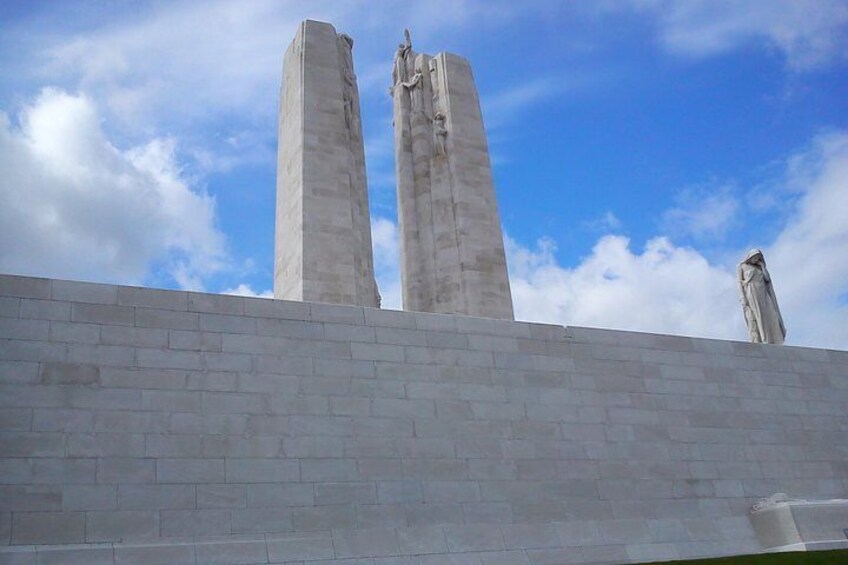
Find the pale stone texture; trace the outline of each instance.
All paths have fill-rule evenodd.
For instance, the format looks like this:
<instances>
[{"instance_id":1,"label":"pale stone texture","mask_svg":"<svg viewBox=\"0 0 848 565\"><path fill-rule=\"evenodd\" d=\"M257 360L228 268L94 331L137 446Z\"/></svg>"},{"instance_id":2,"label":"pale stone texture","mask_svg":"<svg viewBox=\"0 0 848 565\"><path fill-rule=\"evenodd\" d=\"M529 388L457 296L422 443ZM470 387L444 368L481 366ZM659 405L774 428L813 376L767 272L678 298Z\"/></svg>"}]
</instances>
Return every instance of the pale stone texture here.
<instances>
[{"instance_id":1,"label":"pale stone texture","mask_svg":"<svg viewBox=\"0 0 848 565\"><path fill-rule=\"evenodd\" d=\"M848 465L844 449L848 418L848 352L735 342L335 305L63 283L41 279L0 275L0 298L54 302L43 314L70 313L79 305L129 308L119 314L62 320L63 333L33 330L31 307L0 310L4 336L0 341L0 562L192 563L197 562L366 563L622 563L764 551L747 514L754 500L781 491L805 499L846 498ZM805 549L828 547L844 526L844 505L792 506L790 517ZM82 344L65 340L81 327L92 339ZM123 345L114 351L114 331L121 330ZM150 339L149 329L164 332L169 339Z\"/></svg>"},{"instance_id":2,"label":"pale stone texture","mask_svg":"<svg viewBox=\"0 0 848 565\"><path fill-rule=\"evenodd\" d=\"M370 306L378 306L378 295L374 275L366 176L358 90L351 55L352 39L337 33L331 24L306 20L301 24L284 58L283 81L280 97L274 295L281 299Z\"/></svg>"},{"instance_id":3,"label":"pale stone texture","mask_svg":"<svg viewBox=\"0 0 848 565\"><path fill-rule=\"evenodd\" d=\"M773 551L794 551L848 548L848 499L818 500L793 500L783 495L780 499L770 498L755 504L750 514L750 520L763 547Z\"/></svg>"},{"instance_id":4,"label":"pale stone texture","mask_svg":"<svg viewBox=\"0 0 848 565\"><path fill-rule=\"evenodd\" d=\"M407 44L399 46L393 74L394 125L403 305L406 310L422 312L457 313L492 318L510 319L514 317L501 228L480 105L469 62L455 54L441 53L434 57L413 52L407 34Z\"/></svg>"}]
</instances>

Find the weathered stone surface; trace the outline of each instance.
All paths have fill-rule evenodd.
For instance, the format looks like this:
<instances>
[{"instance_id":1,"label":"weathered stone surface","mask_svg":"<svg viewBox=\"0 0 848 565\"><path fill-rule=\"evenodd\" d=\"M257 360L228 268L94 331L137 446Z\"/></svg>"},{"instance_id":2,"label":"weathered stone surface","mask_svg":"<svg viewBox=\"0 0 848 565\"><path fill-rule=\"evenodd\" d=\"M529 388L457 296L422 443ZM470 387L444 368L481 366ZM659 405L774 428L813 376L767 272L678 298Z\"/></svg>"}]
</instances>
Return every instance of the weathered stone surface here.
<instances>
[{"instance_id":1,"label":"weathered stone surface","mask_svg":"<svg viewBox=\"0 0 848 565\"><path fill-rule=\"evenodd\" d=\"M401 44L395 57L391 90L393 98L401 273L404 309L413 311L463 314L491 318L514 319L502 234L481 110L469 62L453 54L441 53L434 57L413 52L408 32L406 44Z\"/></svg>"},{"instance_id":2,"label":"weathered stone surface","mask_svg":"<svg viewBox=\"0 0 848 565\"><path fill-rule=\"evenodd\" d=\"M307 20L301 24L284 58L279 120L279 132L274 293L276 298L342 304L378 306L378 297L374 275L366 176L358 90L351 51L353 42L347 35L338 34L331 24Z\"/></svg>"}]
</instances>

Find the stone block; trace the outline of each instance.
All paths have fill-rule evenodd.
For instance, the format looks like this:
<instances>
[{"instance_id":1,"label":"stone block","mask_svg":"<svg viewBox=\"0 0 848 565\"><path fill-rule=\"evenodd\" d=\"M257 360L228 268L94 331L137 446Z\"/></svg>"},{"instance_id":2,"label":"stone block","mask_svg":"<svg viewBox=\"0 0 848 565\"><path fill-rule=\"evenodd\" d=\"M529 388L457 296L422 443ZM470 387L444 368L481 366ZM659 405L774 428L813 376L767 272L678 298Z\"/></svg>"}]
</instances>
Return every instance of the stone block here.
<instances>
[{"instance_id":1,"label":"stone block","mask_svg":"<svg viewBox=\"0 0 848 565\"><path fill-rule=\"evenodd\" d=\"M445 529L447 544L451 552L485 551L488 550L504 550L504 542L500 528L483 525L456 525Z\"/></svg>"},{"instance_id":2,"label":"stone block","mask_svg":"<svg viewBox=\"0 0 848 565\"><path fill-rule=\"evenodd\" d=\"M306 533L296 533L283 536L268 536L267 543L268 556L271 562L289 562L295 560L301 560L310 561L320 559L332 559L335 555L332 536L321 533L312 534Z\"/></svg>"},{"instance_id":3,"label":"stone block","mask_svg":"<svg viewBox=\"0 0 848 565\"><path fill-rule=\"evenodd\" d=\"M557 530L555 526L551 524L510 524L501 527L506 549L523 549L546 548L556 547L560 546L560 542Z\"/></svg>"},{"instance_id":4,"label":"stone block","mask_svg":"<svg viewBox=\"0 0 848 565\"><path fill-rule=\"evenodd\" d=\"M193 544L170 544L166 545L150 544L142 545L126 545L116 546L114 550L115 565L129 565L141 563L148 565L192 565L196 564L195 553L195 548Z\"/></svg>"},{"instance_id":5,"label":"stone block","mask_svg":"<svg viewBox=\"0 0 848 565\"><path fill-rule=\"evenodd\" d=\"M30 299L23 298L21 299L13 299L19 301L19 314L21 318L46 320L65 321L70 321L71 304L64 302L48 300Z\"/></svg>"},{"instance_id":6,"label":"stone block","mask_svg":"<svg viewBox=\"0 0 848 565\"><path fill-rule=\"evenodd\" d=\"M95 461L91 459L61 458L37 458L33 459L5 459L0 462L0 468L3 472L4 482L11 484L47 484L66 483L89 484L94 482Z\"/></svg>"},{"instance_id":7,"label":"stone block","mask_svg":"<svg viewBox=\"0 0 848 565\"><path fill-rule=\"evenodd\" d=\"M398 347L384 344L354 343L350 343L352 359L374 361L379 361L400 362L404 361L404 350Z\"/></svg>"},{"instance_id":8,"label":"stone block","mask_svg":"<svg viewBox=\"0 0 848 565\"><path fill-rule=\"evenodd\" d=\"M408 504L406 507L406 521L409 527L413 527L446 524L464 524L463 508L461 504L447 503L442 504Z\"/></svg>"},{"instance_id":9,"label":"stone block","mask_svg":"<svg viewBox=\"0 0 848 565\"><path fill-rule=\"evenodd\" d=\"M55 342L78 343L96 344L101 342L101 326L96 324L76 323L71 323L60 321L50 322L49 340ZM132 329L122 326L109 326L104 333L107 337L113 328Z\"/></svg>"},{"instance_id":10,"label":"stone block","mask_svg":"<svg viewBox=\"0 0 848 565\"><path fill-rule=\"evenodd\" d=\"M99 284L62 280L52 281L52 288L51 299L59 301L75 302L112 305L117 303L118 287L111 285Z\"/></svg>"},{"instance_id":11,"label":"stone block","mask_svg":"<svg viewBox=\"0 0 848 565\"><path fill-rule=\"evenodd\" d=\"M195 550L197 562L212 565L248 565L268 562L268 553L264 538L254 539L242 539L241 538L219 542L211 542L199 543L195 545Z\"/></svg>"},{"instance_id":12,"label":"stone block","mask_svg":"<svg viewBox=\"0 0 848 565\"><path fill-rule=\"evenodd\" d=\"M396 328L415 329L417 316L411 313L407 312L392 310L369 308L365 308L364 311L366 325L379 327Z\"/></svg>"},{"instance_id":13,"label":"stone block","mask_svg":"<svg viewBox=\"0 0 848 565\"><path fill-rule=\"evenodd\" d=\"M337 558L376 557L396 555L400 552L395 530L391 528L379 528L375 529L339 530L333 531L333 543Z\"/></svg>"},{"instance_id":14,"label":"stone block","mask_svg":"<svg viewBox=\"0 0 848 565\"><path fill-rule=\"evenodd\" d=\"M243 508L247 506L247 485L215 484L202 484L196 486L196 491L197 507L201 509L206 508Z\"/></svg>"},{"instance_id":15,"label":"stone block","mask_svg":"<svg viewBox=\"0 0 848 565\"><path fill-rule=\"evenodd\" d=\"M316 502L315 487L310 483L276 483L270 484L247 484L247 507L291 507L314 506Z\"/></svg>"},{"instance_id":16,"label":"stone block","mask_svg":"<svg viewBox=\"0 0 848 565\"><path fill-rule=\"evenodd\" d=\"M222 349L222 334L203 332L199 332L180 330L172 330L168 332L167 346L171 349L180 349L198 351L215 351L220 352Z\"/></svg>"},{"instance_id":17,"label":"stone block","mask_svg":"<svg viewBox=\"0 0 848 565\"><path fill-rule=\"evenodd\" d=\"M0 513L25 511L30 512L58 512L62 510L62 504L63 500L61 488L55 485L0 485ZM8 469L5 465L2 469L4 477L13 476L8 474Z\"/></svg>"},{"instance_id":18,"label":"stone block","mask_svg":"<svg viewBox=\"0 0 848 565\"><path fill-rule=\"evenodd\" d=\"M247 458L251 457L268 458L275 458L283 455L282 442L278 436L254 436L248 437L215 435L217 436L203 436L202 441L203 455L207 457L226 457Z\"/></svg>"},{"instance_id":19,"label":"stone block","mask_svg":"<svg viewBox=\"0 0 848 565\"><path fill-rule=\"evenodd\" d=\"M78 322L108 325L121 325L132 326L135 322L135 313L134 308L130 307L105 304L76 304L72 304L71 321Z\"/></svg>"},{"instance_id":20,"label":"stone block","mask_svg":"<svg viewBox=\"0 0 848 565\"><path fill-rule=\"evenodd\" d=\"M181 311L186 311L188 306L188 293L180 291L133 287L119 287L117 295L117 304L142 308L150 308Z\"/></svg>"},{"instance_id":21,"label":"stone block","mask_svg":"<svg viewBox=\"0 0 848 565\"><path fill-rule=\"evenodd\" d=\"M36 384L38 380L39 370L39 363L23 361L0 360L0 383L7 384ZM32 389L12 388L12 390L28 391Z\"/></svg>"},{"instance_id":22,"label":"stone block","mask_svg":"<svg viewBox=\"0 0 848 565\"><path fill-rule=\"evenodd\" d=\"M293 528L297 531L309 531L322 530L345 529L352 528L355 524L354 513L351 507L345 506L342 507L330 506L324 507L312 507L296 508L292 510Z\"/></svg>"},{"instance_id":23,"label":"stone block","mask_svg":"<svg viewBox=\"0 0 848 565\"><path fill-rule=\"evenodd\" d=\"M0 358L5 362L24 361L47 362L61 362L66 360L67 356L67 345L63 343L47 343L35 341L9 340L2 340L0 343ZM4 376L4 381L8 378Z\"/></svg>"},{"instance_id":24,"label":"stone block","mask_svg":"<svg viewBox=\"0 0 848 565\"><path fill-rule=\"evenodd\" d=\"M2 408L0 411L0 429L11 431L28 431L32 430L33 420L33 410L29 408ZM34 431L47 431L45 430L35 429Z\"/></svg>"},{"instance_id":25,"label":"stone block","mask_svg":"<svg viewBox=\"0 0 848 565\"><path fill-rule=\"evenodd\" d=\"M40 383L45 385L54 384L77 384L86 385L99 383L100 375L100 366L81 363L44 363L41 365L40 378Z\"/></svg>"},{"instance_id":26,"label":"stone block","mask_svg":"<svg viewBox=\"0 0 848 565\"><path fill-rule=\"evenodd\" d=\"M196 508L196 502L195 485L157 485L129 484L118 486L118 508L122 510L158 510Z\"/></svg>"},{"instance_id":27,"label":"stone block","mask_svg":"<svg viewBox=\"0 0 848 565\"><path fill-rule=\"evenodd\" d=\"M201 352L185 351L150 349L136 349L136 365L140 368L184 369L195 370L201 367Z\"/></svg>"},{"instance_id":28,"label":"stone block","mask_svg":"<svg viewBox=\"0 0 848 565\"><path fill-rule=\"evenodd\" d=\"M264 298L244 297L244 313L248 316L267 318L275 318L306 321L310 319L310 304L305 302L266 299Z\"/></svg>"},{"instance_id":29,"label":"stone block","mask_svg":"<svg viewBox=\"0 0 848 565\"><path fill-rule=\"evenodd\" d=\"M136 314L135 325L144 328L159 328L173 330L199 330L200 324L200 316L198 313L148 308L138 308Z\"/></svg>"},{"instance_id":30,"label":"stone block","mask_svg":"<svg viewBox=\"0 0 848 565\"><path fill-rule=\"evenodd\" d=\"M156 459L156 483L225 483L224 459L167 459Z\"/></svg>"},{"instance_id":31,"label":"stone block","mask_svg":"<svg viewBox=\"0 0 848 565\"><path fill-rule=\"evenodd\" d=\"M74 484L66 484L62 486L62 511L71 511L108 510L113 510L117 509L117 498L115 485L96 485Z\"/></svg>"},{"instance_id":32,"label":"stone block","mask_svg":"<svg viewBox=\"0 0 848 565\"><path fill-rule=\"evenodd\" d=\"M35 544L63 544L82 543L86 541L86 525L84 512L14 512L12 520L12 544L16 545Z\"/></svg>"},{"instance_id":33,"label":"stone block","mask_svg":"<svg viewBox=\"0 0 848 565\"><path fill-rule=\"evenodd\" d=\"M266 397L260 394L242 393L214 392L204 392L202 395L202 404L204 413L264 414L268 412L266 404Z\"/></svg>"},{"instance_id":34,"label":"stone block","mask_svg":"<svg viewBox=\"0 0 848 565\"><path fill-rule=\"evenodd\" d=\"M156 479L156 461L152 459L136 458L97 458L96 479L97 483L114 484L136 484L153 483Z\"/></svg>"},{"instance_id":35,"label":"stone block","mask_svg":"<svg viewBox=\"0 0 848 565\"><path fill-rule=\"evenodd\" d=\"M48 320L67 321L71 319L71 305L66 302L56 302L52 300L42 300L26 298L15 299L17 305L19 302L20 313L10 317L14 317L18 315L22 318L38 320Z\"/></svg>"},{"instance_id":36,"label":"stone block","mask_svg":"<svg viewBox=\"0 0 848 565\"><path fill-rule=\"evenodd\" d=\"M238 315L244 314L244 299L240 296L198 293L192 292L188 294L188 309L191 311L215 314Z\"/></svg>"},{"instance_id":37,"label":"stone block","mask_svg":"<svg viewBox=\"0 0 848 565\"><path fill-rule=\"evenodd\" d=\"M425 503L466 502L476 502L480 501L480 495L478 486L476 482L468 481L422 481L423 500Z\"/></svg>"},{"instance_id":38,"label":"stone block","mask_svg":"<svg viewBox=\"0 0 848 565\"><path fill-rule=\"evenodd\" d=\"M194 536L220 534L229 534L231 530L231 510L202 509L204 510L161 510L160 515L160 535L164 537L173 536Z\"/></svg>"},{"instance_id":39,"label":"stone block","mask_svg":"<svg viewBox=\"0 0 848 565\"><path fill-rule=\"evenodd\" d=\"M448 553L448 548L444 532L441 526L418 526L420 527L408 528L400 527L396 528L396 535L400 553L406 555L420 555L427 554Z\"/></svg>"},{"instance_id":40,"label":"stone block","mask_svg":"<svg viewBox=\"0 0 848 565\"><path fill-rule=\"evenodd\" d=\"M35 432L9 431L0 433L0 452L6 457L62 457L65 453L65 440L62 434L47 432Z\"/></svg>"},{"instance_id":41,"label":"stone block","mask_svg":"<svg viewBox=\"0 0 848 565\"><path fill-rule=\"evenodd\" d=\"M32 318L32 316L20 316L22 299L13 297L4 297L0 296L0 317L9 318ZM44 301L35 301L39 303Z\"/></svg>"},{"instance_id":42,"label":"stone block","mask_svg":"<svg viewBox=\"0 0 848 565\"><path fill-rule=\"evenodd\" d=\"M48 279L16 276L12 275L0 275L0 296L7 296L27 298L50 299L51 285L52 281Z\"/></svg>"},{"instance_id":43,"label":"stone block","mask_svg":"<svg viewBox=\"0 0 848 565\"><path fill-rule=\"evenodd\" d=\"M311 482L338 481L354 481L359 479L359 473L357 467L357 461L353 459L300 459L300 480Z\"/></svg>"},{"instance_id":44,"label":"stone block","mask_svg":"<svg viewBox=\"0 0 848 565\"><path fill-rule=\"evenodd\" d=\"M141 540L149 540L159 536L159 513L155 511L99 511L85 513L85 542L121 542Z\"/></svg>"},{"instance_id":45,"label":"stone block","mask_svg":"<svg viewBox=\"0 0 848 565\"><path fill-rule=\"evenodd\" d=\"M356 526L360 528L389 528L406 523L406 508L401 504L380 504L376 505L361 505L355 507L356 515Z\"/></svg>"},{"instance_id":46,"label":"stone block","mask_svg":"<svg viewBox=\"0 0 848 565\"><path fill-rule=\"evenodd\" d=\"M135 365L135 352L133 348L120 346L77 344L69 344L67 346L67 360L70 362L129 367Z\"/></svg>"},{"instance_id":47,"label":"stone block","mask_svg":"<svg viewBox=\"0 0 848 565\"><path fill-rule=\"evenodd\" d=\"M514 519L511 505L507 503L489 502L462 503L462 511L465 523L474 524L510 524L514 522Z\"/></svg>"},{"instance_id":48,"label":"stone block","mask_svg":"<svg viewBox=\"0 0 848 565\"><path fill-rule=\"evenodd\" d=\"M40 546L37 550L38 565L61 565L69 563L84 563L88 565L113 565L113 547L109 544L71 544L59 546Z\"/></svg>"},{"instance_id":49,"label":"stone block","mask_svg":"<svg viewBox=\"0 0 848 565\"><path fill-rule=\"evenodd\" d=\"M297 460L277 459L233 458L227 458L226 463L226 478L228 483L276 483L300 480L299 469Z\"/></svg>"},{"instance_id":50,"label":"stone block","mask_svg":"<svg viewBox=\"0 0 848 565\"><path fill-rule=\"evenodd\" d=\"M163 433L168 430L169 422L169 415L161 412L136 412L112 410L102 410L95 413L95 430L106 432L134 432Z\"/></svg>"},{"instance_id":51,"label":"stone block","mask_svg":"<svg viewBox=\"0 0 848 565\"><path fill-rule=\"evenodd\" d=\"M10 318L0 317L0 339L33 340L47 340L50 327L49 321L28 319Z\"/></svg>"}]
</instances>

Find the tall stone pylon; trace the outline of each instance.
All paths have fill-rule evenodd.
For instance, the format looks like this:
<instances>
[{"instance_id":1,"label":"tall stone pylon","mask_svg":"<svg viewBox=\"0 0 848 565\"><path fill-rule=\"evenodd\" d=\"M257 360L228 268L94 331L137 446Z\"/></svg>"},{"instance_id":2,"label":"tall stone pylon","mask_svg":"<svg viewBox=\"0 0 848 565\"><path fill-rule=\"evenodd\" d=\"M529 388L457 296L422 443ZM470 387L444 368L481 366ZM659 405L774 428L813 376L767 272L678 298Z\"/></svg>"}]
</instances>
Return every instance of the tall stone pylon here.
<instances>
[{"instance_id":1,"label":"tall stone pylon","mask_svg":"<svg viewBox=\"0 0 848 565\"><path fill-rule=\"evenodd\" d=\"M503 237L495 194L487 143L478 96L469 61L451 53L440 53L434 57L413 52L410 37L406 30L406 42L398 46L394 61L392 88L403 304L406 310L443 313L456 313L489 318L513 319L514 315L506 264Z\"/></svg>"},{"instance_id":2,"label":"tall stone pylon","mask_svg":"<svg viewBox=\"0 0 848 565\"><path fill-rule=\"evenodd\" d=\"M340 34L328 23L307 20L301 23L293 41L285 53L280 101L277 173L274 296L279 299L371 306L380 306L374 274L366 175L358 90L352 57L353 40L348 35Z\"/></svg>"}]
</instances>

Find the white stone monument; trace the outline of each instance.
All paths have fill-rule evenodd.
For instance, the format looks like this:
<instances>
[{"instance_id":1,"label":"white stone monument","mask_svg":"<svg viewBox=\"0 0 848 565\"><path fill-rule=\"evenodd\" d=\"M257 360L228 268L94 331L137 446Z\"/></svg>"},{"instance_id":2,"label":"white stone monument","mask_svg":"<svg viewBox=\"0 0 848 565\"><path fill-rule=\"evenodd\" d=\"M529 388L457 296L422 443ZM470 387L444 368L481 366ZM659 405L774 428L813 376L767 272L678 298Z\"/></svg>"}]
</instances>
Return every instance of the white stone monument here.
<instances>
[{"instance_id":1,"label":"white stone monument","mask_svg":"<svg viewBox=\"0 0 848 565\"><path fill-rule=\"evenodd\" d=\"M400 241L401 277L404 309L413 311L463 314L490 318L513 319L514 315L505 258L503 238L495 194L486 137L476 88L468 61L454 54L440 53L434 57L413 52L408 30L405 43L399 45L395 57L392 86Z\"/></svg>"},{"instance_id":2,"label":"white stone monument","mask_svg":"<svg viewBox=\"0 0 848 565\"><path fill-rule=\"evenodd\" d=\"M752 249L740 263L737 270L737 276L741 302L751 342L758 343L783 344L786 336L786 328L779 309L771 277L768 271L762 251L758 249Z\"/></svg>"},{"instance_id":3,"label":"white stone monument","mask_svg":"<svg viewBox=\"0 0 848 565\"><path fill-rule=\"evenodd\" d=\"M353 41L348 35L340 34L328 23L307 20L301 24L294 39L285 54L280 102L276 220L274 295L279 299L371 306L379 306L379 300L374 275L366 176L358 90L351 52Z\"/></svg>"}]
</instances>

